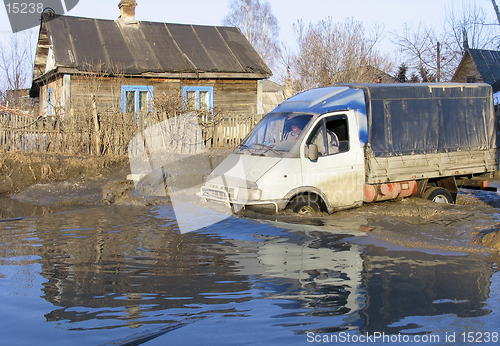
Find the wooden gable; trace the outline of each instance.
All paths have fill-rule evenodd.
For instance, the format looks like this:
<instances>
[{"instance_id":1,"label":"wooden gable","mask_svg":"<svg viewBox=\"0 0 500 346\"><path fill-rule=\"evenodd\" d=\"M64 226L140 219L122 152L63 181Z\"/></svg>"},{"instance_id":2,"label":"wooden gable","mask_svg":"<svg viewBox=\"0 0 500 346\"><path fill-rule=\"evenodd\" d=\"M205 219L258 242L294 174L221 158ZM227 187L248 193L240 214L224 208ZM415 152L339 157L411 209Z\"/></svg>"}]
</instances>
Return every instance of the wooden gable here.
<instances>
[{"instance_id":1,"label":"wooden gable","mask_svg":"<svg viewBox=\"0 0 500 346\"><path fill-rule=\"evenodd\" d=\"M452 79L452 82L469 83L481 83L483 82L491 85L494 92L500 91L500 51L483 50L475 49L467 49Z\"/></svg>"},{"instance_id":2,"label":"wooden gable","mask_svg":"<svg viewBox=\"0 0 500 346\"><path fill-rule=\"evenodd\" d=\"M467 50L464 55L452 79L452 82L463 83L468 83L483 82L481 75L474 62L468 50Z\"/></svg>"}]
</instances>

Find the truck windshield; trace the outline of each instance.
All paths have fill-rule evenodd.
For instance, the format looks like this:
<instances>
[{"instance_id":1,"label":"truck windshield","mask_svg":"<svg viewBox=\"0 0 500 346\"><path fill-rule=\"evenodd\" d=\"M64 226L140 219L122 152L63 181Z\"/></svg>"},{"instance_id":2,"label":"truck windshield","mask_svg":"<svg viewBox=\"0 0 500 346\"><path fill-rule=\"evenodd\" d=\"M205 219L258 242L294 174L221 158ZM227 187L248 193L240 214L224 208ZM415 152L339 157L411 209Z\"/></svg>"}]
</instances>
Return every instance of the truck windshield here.
<instances>
[{"instance_id":1,"label":"truck windshield","mask_svg":"<svg viewBox=\"0 0 500 346\"><path fill-rule=\"evenodd\" d=\"M272 153L280 155L290 150L301 136L302 131L313 117L309 114L285 113L270 113L263 118L250 133L237 149L240 153L244 151L261 155L263 154Z\"/></svg>"}]
</instances>

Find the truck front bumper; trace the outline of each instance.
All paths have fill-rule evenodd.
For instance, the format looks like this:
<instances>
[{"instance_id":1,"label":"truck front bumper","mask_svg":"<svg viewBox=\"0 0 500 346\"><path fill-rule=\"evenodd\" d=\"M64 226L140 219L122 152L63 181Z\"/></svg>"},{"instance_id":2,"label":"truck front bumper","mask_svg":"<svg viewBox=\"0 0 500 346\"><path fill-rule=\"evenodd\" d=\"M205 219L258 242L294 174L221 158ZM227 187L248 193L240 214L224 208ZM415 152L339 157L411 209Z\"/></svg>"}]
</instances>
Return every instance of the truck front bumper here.
<instances>
[{"instance_id":1,"label":"truck front bumper","mask_svg":"<svg viewBox=\"0 0 500 346\"><path fill-rule=\"evenodd\" d=\"M282 201L265 201L235 198L235 196L239 196L241 188L235 187L211 186L206 185L201 187L200 191L197 195L205 202L212 201L225 204L230 208L235 205L244 207L249 206L274 206L275 212L278 213L281 205L283 205ZM243 192L243 195L250 195L247 193Z\"/></svg>"}]
</instances>

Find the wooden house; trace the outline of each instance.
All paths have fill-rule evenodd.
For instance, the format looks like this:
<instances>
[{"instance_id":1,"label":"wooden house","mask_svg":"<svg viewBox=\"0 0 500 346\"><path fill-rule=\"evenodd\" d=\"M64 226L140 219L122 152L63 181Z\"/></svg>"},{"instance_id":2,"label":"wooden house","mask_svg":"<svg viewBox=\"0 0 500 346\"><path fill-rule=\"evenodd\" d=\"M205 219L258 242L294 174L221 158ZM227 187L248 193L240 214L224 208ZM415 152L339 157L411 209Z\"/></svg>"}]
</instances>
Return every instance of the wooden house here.
<instances>
[{"instance_id":1,"label":"wooden house","mask_svg":"<svg viewBox=\"0 0 500 346\"><path fill-rule=\"evenodd\" d=\"M474 49L466 48L465 53L452 79L452 82L469 83L486 83L491 85L494 93L500 91L500 51Z\"/></svg>"},{"instance_id":2,"label":"wooden house","mask_svg":"<svg viewBox=\"0 0 500 346\"><path fill-rule=\"evenodd\" d=\"M33 81L30 96L39 98L39 116L53 116L56 110L61 119L76 117L89 106L88 99L101 114L110 109L119 109L123 113L135 113L137 125L142 123L138 115L152 111L154 104L150 101L161 95L181 95L191 108L204 109L211 113L215 109L243 115L257 114L258 98L258 81L270 77L271 71L237 27L208 26L137 21L135 17L136 0L123 0L119 3L120 17L116 20L108 20L44 14L41 22L35 60Z\"/></svg>"}]
</instances>

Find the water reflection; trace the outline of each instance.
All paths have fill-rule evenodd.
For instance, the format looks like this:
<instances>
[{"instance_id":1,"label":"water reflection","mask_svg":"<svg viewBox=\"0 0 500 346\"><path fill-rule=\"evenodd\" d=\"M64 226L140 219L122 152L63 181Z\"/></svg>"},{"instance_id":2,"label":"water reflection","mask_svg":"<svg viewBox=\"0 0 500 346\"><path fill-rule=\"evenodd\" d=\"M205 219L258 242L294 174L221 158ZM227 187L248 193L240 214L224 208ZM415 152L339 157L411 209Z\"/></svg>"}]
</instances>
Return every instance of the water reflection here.
<instances>
[{"instance_id":1,"label":"water reflection","mask_svg":"<svg viewBox=\"0 0 500 346\"><path fill-rule=\"evenodd\" d=\"M364 305L365 297L365 292L362 287L362 278L363 262L361 258L362 246L348 242L354 235L332 233L319 230L315 227L299 225L278 224L289 231L286 236L276 237L270 236L263 242L253 242L253 256L235 254L229 257L237 262L240 274L251 276L258 275L262 285L271 287L270 292L265 295L268 298L285 300L279 305L285 310L282 314L300 318L310 317L351 316L347 322L339 322L342 326L335 326L341 330L353 327L357 329L359 317L358 313ZM251 245L236 241L238 248L247 248Z\"/></svg>"},{"instance_id":2,"label":"water reflection","mask_svg":"<svg viewBox=\"0 0 500 346\"><path fill-rule=\"evenodd\" d=\"M396 334L404 330L408 332L421 326L415 323L392 325L408 316L433 316L453 314L458 317L474 317L488 315L491 311L484 305L489 295L490 279L494 272L493 265L474 256L470 257L437 255L416 251L403 251L389 250L375 246L367 246L362 256L366 270L363 279L367 292L367 299L366 304L362 311L362 315L365 321L362 331L370 333L381 332Z\"/></svg>"},{"instance_id":3,"label":"water reflection","mask_svg":"<svg viewBox=\"0 0 500 346\"><path fill-rule=\"evenodd\" d=\"M98 215L82 215L84 219L73 219L74 224L56 226L55 231L45 231L39 241L44 245L41 252L42 276L48 280L44 285L43 298L60 307L46 315L48 321L64 320L75 321L98 319L116 319L126 321L128 326L155 311L183 307L190 304L217 304L226 302L211 295L246 291L250 287L231 267L232 261L225 259L225 244L216 238L194 233L182 235L176 230L176 224L167 220L160 220L132 207L129 212L112 208L103 216L99 210L93 210ZM76 313L68 308L78 306L101 310L80 311ZM117 307L126 308L118 316L110 311ZM248 300L247 296L243 294L234 298L236 302ZM98 220L97 224L89 224L91 220ZM83 224L90 226L86 228L77 228Z\"/></svg>"},{"instance_id":4,"label":"water reflection","mask_svg":"<svg viewBox=\"0 0 500 346\"><path fill-rule=\"evenodd\" d=\"M467 319L498 313L498 307L487 306L491 277L496 270L488 259L472 256L448 256L414 251L392 250L370 244L359 229L366 226L366 219L345 219L321 225L290 224L230 218L198 232L180 234L171 208L107 207L28 218L0 224L1 243L0 288L8 296L17 295L16 304L26 305L24 311L38 298L49 304L30 313L43 315L45 321L31 326L40 335L60 338L60 342L71 344L74 331L86 331L77 344L88 338L90 344L101 344L115 340L127 341L149 332L176 341L176 332L163 334L182 324L189 341L203 340L202 334L223 328L235 334L237 324L243 333L256 330L255 341L278 334L277 343L305 342L305 332L332 333L343 331L363 333L433 332L438 331L418 323L415 317L449 315ZM7 301L0 304L1 318L21 322L26 316L7 309ZM6 330L7 338L18 338L24 328L21 324ZM226 333L216 335L219 344L233 344L235 340ZM60 333L61 328L69 333Z\"/></svg>"},{"instance_id":5,"label":"water reflection","mask_svg":"<svg viewBox=\"0 0 500 346\"><path fill-rule=\"evenodd\" d=\"M68 207L60 206L55 207L55 206L44 205L27 203L11 198L7 196L0 196L0 222L5 222L5 220L22 217L38 215L43 215L64 210L68 210Z\"/></svg>"}]
</instances>

